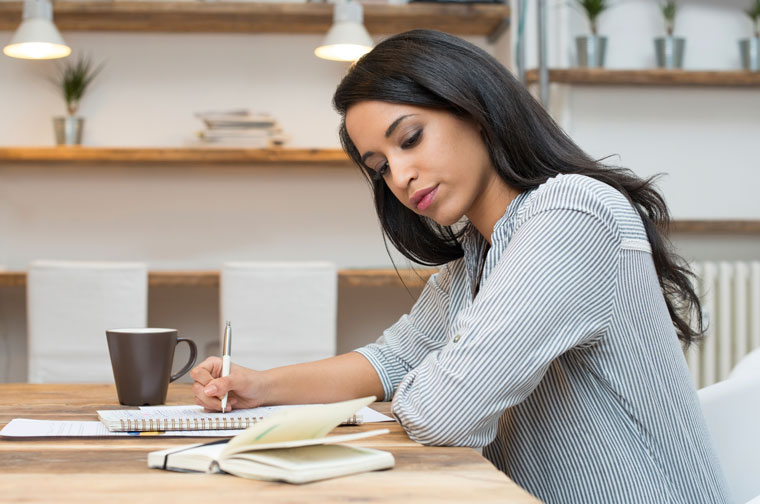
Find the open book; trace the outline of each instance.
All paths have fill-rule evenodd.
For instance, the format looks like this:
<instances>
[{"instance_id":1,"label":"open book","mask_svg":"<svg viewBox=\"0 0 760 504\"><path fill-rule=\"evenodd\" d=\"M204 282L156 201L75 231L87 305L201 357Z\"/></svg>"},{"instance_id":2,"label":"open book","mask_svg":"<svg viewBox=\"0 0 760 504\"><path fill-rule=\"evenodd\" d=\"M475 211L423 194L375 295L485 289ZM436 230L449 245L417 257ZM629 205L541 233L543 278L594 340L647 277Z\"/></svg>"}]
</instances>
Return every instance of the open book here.
<instances>
[{"instance_id":1,"label":"open book","mask_svg":"<svg viewBox=\"0 0 760 504\"><path fill-rule=\"evenodd\" d=\"M349 401L282 410L262 420L230 440L184 446L148 453L148 467L170 470L215 473L224 472L251 479L278 480L293 483L301 483L367 471L393 467L395 461L391 453L355 446L336 444L388 433L388 428L343 435L325 436L334 428L359 409L375 401L374 396Z\"/></svg>"}]
</instances>

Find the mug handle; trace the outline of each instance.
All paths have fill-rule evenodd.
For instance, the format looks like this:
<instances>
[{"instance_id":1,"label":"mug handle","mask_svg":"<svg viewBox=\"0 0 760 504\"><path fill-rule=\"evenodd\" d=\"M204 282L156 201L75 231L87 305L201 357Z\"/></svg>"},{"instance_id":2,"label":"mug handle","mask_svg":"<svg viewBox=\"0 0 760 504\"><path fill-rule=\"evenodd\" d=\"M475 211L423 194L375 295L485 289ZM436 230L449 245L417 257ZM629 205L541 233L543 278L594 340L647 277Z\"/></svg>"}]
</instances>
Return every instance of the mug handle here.
<instances>
[{"instance_id":1,"label":"mug handle","mask_svg":"<svg viewBox=\"0 0 760 504\"><path fill-rule=\"evenodd\" d=\"M188 372L195 364L197 356L197 349L196 345L193 340L185 338L177 338L177 345L181 342L185 342L189 345L190 351L190 357L188 361L184 367L180 371L175 374L171 376L169 381L172 382L176 380Z\"/></svg>"}]
</instances>

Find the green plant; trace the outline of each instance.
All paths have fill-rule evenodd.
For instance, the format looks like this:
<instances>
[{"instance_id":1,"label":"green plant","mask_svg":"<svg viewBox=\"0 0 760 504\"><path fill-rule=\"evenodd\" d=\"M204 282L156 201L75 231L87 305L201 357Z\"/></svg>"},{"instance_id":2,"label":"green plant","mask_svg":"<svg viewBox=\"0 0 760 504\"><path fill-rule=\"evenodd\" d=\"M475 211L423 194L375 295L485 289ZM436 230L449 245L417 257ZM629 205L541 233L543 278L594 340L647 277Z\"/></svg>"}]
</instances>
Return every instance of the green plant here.
<instances>
[{"instance_id":1,"label":"green plant","mask_svg":"<svg viewBox=\"0 0 760 504\"><path fill-rule=\"evenodd\" d=\"M745 11L752 20L754 27L754 37L760 37L760 0L755 0L753 4Z\"/></svg>"},{"instance_id":2,"label":"green plant","mask_svg":"<svg viewBox=\"0 0 760 504\"><path fill-rule=\"evenodd\" d=\"M580 8L585 12L590 24L592 34L597 36L597 19L601 13L610 7L610 0L575 0Z\"/></svg>"},{"instance_id":3,"label":"green plant","mask_svg":"<svg viewBox=\"0 0 760 504\"><path fill-rule=\"evenodd\" d=\"M672 36L674 32L675 25L675 21L677 10L677 5L675 0L668 0L660 5L663 16L665 21L667 34L668 36Z\"/></svg>"},{"instance_id":4,"label":"green plant","mask_svg":"<svg viewBox=\"0 0 760 504\"><path fill-rule=\"evenodd\" d=\"M87 57L81 56L74 62L65 62L58 67L58 73L57 77L53 79L54 84L60 89L63 95L69 115L75 115L84 94L94 79L103 68L103 64L93 67L92 61Z\"/></svg>"}]
</instances>

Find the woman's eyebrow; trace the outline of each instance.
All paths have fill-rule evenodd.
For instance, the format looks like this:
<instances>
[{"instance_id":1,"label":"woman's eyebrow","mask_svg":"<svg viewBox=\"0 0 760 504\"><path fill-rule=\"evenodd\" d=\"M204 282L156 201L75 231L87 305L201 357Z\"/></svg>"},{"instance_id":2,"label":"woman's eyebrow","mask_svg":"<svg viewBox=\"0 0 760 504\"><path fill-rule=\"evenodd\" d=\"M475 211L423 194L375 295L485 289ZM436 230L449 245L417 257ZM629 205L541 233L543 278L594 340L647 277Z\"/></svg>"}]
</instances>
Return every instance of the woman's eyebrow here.
<instances>
[{"instance_id":1,"label":"woman's eyebrow","mask_svg":"<svg viewBox=\"0 0 760 504\"><path fill-rule=\"evenodd\" d=\"M395 129L404 119L417 115L418 114L409 114L398 117L390 126L389 126L385 133L385 137L388 138L392 134Z\"/></svg>"},{"instance_id":2,"label":"woman's eyebrow","mask_svg":"<svg viewBox=\"0 0 760 504\"><path fill-rule=\"evenodd\" d=\"M386 138L390 137L390 136L396 128L404 119L414 116L418 114L408 114L399 117L390 124L385 133ZM361 163L366 165L366 159L375 154L373 151L369 151L361 156Z\"/></svg>"}]
</instances>

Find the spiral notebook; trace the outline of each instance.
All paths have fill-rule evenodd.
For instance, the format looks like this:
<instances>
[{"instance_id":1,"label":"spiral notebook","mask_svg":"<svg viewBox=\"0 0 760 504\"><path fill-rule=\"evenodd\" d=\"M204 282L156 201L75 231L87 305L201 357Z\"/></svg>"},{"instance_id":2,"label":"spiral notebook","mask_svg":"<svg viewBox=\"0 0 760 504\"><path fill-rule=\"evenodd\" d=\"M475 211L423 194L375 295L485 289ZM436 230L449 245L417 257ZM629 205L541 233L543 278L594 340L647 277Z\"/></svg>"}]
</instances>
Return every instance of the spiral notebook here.
<instances>
[{"instance_id":1,"label":"spiral notebook","mask_svg":"<svg viewBox=\"0 0 760 504\"><path fill-rule=\"evenodd\" d=\"M99 420L112 432L135 431L165 431L245 429L281 410L297 408L302 408L305 415L309 414L308 408L315 405L302 405L274 406L235 410L225 413L206 412L201 406L185 405L177 406L144 407L137 409L97 410ZM341 425L357 425L365 422L392 421L392 419L369 408L365 407L347 418Z\"/></svg>"}]
</instances>

